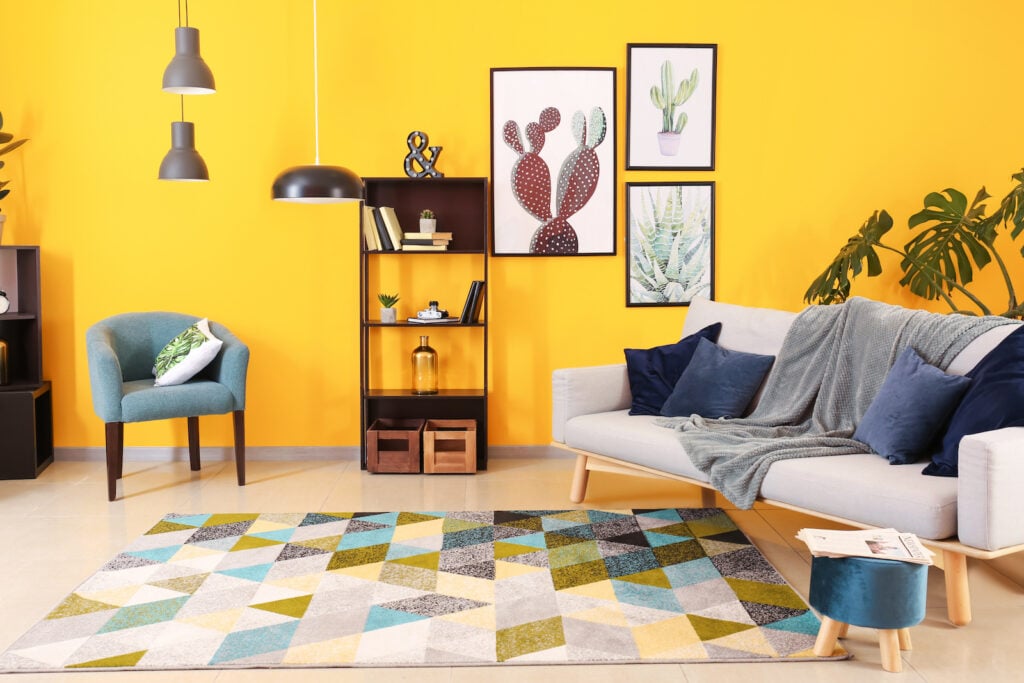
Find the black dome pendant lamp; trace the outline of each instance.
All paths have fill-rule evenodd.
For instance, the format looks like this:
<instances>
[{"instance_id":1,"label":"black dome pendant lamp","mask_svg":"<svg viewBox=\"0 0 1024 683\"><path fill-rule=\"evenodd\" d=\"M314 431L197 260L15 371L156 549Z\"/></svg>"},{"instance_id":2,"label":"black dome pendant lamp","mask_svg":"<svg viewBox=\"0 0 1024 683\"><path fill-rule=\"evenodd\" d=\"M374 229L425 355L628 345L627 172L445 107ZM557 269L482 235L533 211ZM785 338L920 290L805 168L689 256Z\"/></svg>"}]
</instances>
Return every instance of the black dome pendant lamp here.
<instances>
[{"instance_id":1,"label":"black dome pendant lamp","mask_svg":"<svg viewBox=\"0 0 1024 683\"><path fill-rule=\"evenodd\" d=\"M319 155L319 124L317 30L317 2L313 1L314 104L315 150L315 164L296 166L287 169L277 176L272 185L272 196L273 200L301 203L334 203L352 201L360 201L363 197L364 187L362 179L353 171L339 166L321 165Z\"/></svg>"}]
</instances>

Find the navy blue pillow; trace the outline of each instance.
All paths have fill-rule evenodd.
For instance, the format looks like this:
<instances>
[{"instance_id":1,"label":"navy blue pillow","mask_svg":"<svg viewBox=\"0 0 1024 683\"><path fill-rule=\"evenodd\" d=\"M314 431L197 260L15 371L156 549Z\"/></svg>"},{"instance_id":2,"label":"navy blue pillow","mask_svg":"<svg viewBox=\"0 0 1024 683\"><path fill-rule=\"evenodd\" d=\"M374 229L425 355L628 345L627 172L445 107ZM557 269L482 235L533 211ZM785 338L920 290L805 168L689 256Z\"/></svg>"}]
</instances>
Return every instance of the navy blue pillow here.
<instances>
[{"instance_id":1,"label":"navy blue pillow","mask_svg":"<svg viewBox=\"0 0 1024 683\"><path fill-rule=\"evenodd\" d=\"M688 416L696 414L706 418L737 417L742 416L774 362L774 356L727 350L708 340L701 340L689 365L683 372L661 411L662 416Z\"/></svg>"},{"instance_id":2,"label":"navy blue pillow","mask_svg":"<svg viewBox=\"0 0 1024 683\"><path fill-rule=\"evenodd\" d=\"M924 470L924 474L939 476L958 476L958 452L960 440L964 436L1006 427L1024 426L1024 325L1007 337L975 366L967 375L972 381L956 410L950 420L940 445L932 455L932 460Z\"/></svg>"},{"instance_id":3,"label":"navy blue pillow","mask_svg":"<svg viewBox=\"0 0 1024 683\"><path fill-rule=\"evenodd\" d=\"M645 349L624 349L629 383L632 396L630 415L658 415L664 403L671 393L679 377L689 364L700 339L717 340L722 327L721 323L714 323L682 339L676 343Z\"/></svg>"},{"instance_id":4,"label":"navy blue pillow","mask_svg":"<svg viewBox=\"0 0 1024 683\"><path fill-rule=\"evenodd\" d=\"M912 348L908 347L900 355L890 369L882 385L853 434L853 438L866 444L875 452L886 457L891 464L909 464L926 455L935 438L941 431L972 381L967 377L950 375L924 361Z\"/></svg>"}]
</instances>

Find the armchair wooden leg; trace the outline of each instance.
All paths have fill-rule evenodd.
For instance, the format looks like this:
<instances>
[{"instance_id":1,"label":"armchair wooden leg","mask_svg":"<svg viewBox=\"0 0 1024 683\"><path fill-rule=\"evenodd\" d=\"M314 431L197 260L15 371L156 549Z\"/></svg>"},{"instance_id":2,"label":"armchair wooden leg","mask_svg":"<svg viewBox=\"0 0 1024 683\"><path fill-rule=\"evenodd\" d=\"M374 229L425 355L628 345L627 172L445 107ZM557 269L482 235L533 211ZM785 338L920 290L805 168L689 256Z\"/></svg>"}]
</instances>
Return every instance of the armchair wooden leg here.
<instances>
[{"instance_id":1,"label":"armchair wooden leg","mask_svg":"<svg viewBox=\"0 0 1024 683\"><path fill-rule=\"evenodd\" d=\"M106 458L108 493L108 501L114 501L116 497L116 481L122 477L123 471L123 422L105 423Z\"/></svg>"},{"instance_id":2,"label":"armchair wooden leg","mask_svg":"<svg viewBox=\"0 0 1024 683\"><path fill-rule=\"evenodd\" d=\"M190 466L192 471L199 471L201 466L200 459L200 451L199 424L197 416L191 416L187 418Z\"/></svg>"},{"instance_id":3,"label":"armchair wooden leg","mask_svg":"<svg viewBox=\"0 0 1024 683\"><path fill-rule=\"evenodd\" d=\"M244 410L238 410L233 412L234 437L235 445L235 455L238 486L245 486L245 441Z\"/></svg>"}]
</instances>

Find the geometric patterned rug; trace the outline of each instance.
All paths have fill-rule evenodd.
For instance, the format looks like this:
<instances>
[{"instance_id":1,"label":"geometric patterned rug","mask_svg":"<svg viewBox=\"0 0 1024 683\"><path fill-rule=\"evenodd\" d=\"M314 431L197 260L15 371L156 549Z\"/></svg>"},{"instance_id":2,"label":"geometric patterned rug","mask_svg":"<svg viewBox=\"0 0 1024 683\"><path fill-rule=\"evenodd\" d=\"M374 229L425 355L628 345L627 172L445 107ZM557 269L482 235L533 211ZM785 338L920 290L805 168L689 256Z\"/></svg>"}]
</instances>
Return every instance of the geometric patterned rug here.
<instances>
[{"instance_id":1,"label":"geometric patterned rug","mask_svg":"<svg viewBox=\"0 0 1024 683\"><path fill-rule=\"evenodd\" d=\"M826 659L812 655L820 621L721 509L663 509L624 511L579 510L454 512L397 512L169 515L89 578L0 656L1 671L394 666L745 661L753 662L845 659L842 648Z\"/></svg>"}]
</instances>

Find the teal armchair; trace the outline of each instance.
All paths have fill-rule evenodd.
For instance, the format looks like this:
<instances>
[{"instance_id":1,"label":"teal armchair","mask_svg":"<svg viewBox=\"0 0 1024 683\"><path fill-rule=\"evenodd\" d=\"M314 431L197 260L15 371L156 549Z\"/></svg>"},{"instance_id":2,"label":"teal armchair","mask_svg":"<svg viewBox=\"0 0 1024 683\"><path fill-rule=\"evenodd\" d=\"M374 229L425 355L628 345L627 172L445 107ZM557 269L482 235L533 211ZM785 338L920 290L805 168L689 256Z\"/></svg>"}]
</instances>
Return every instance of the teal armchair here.
<instances>
[{"instance_id":1,"label":"teal armchair","mask_svg":"<svg viewBox=\"0 0 1024 683\"><path fill-rule=\"evenodd\" d=\"M105 424L108 500L116 499L116 482L123 474L124 423L187 417L190 464L193 471L200 470L200 455L198 416L232 412L238 485L245 485L245 457L244 412L249 348L222 325L210 320L210 331L224 343L217 357L195 377L181 385L155 387L152 370L156 356L168 342L199 319L195 316L168 312L141 312L116 315L96 323L87 330L87 353L94 410Z\"/></svg>"}]
</instances>

